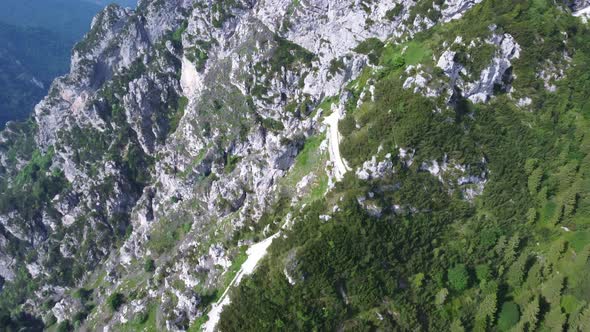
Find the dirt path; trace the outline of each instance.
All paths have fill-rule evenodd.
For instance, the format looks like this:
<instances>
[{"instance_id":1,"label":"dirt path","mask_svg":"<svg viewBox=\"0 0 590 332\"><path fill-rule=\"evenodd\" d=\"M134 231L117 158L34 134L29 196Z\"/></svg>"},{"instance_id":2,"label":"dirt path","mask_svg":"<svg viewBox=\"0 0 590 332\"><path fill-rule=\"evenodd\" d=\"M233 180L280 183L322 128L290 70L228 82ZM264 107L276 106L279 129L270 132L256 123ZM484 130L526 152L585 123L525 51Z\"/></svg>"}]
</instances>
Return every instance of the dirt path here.
<instances>
[{"instance_id":1,"label":"dirt path","mask_svg":"<svg viewBox=\"0 0 590 332\"><path fill-rule=\"evenodd\" d=\"M261 259L265 257L268 249L273 240L281 234L280 230L279 232L260 242L252 246L247 250L248 258L242 265L240 269L234 278L228 286L220 298L212 307L208 314L209 319L203 326L203 331L208 332L213 332L218 324L223 308L231 302L228 292L231 288L238 285L244 277L253 273ZM342 180L343 176L349 169L345 161L341 156L339 147L341 138L338 128L338 123L340 118L339 113L336 109L331 115L326 118L324 122L328 127L328 138L330 159L334 166L334 173L337 181Z\"/></svg>"},{"instance_id":2,"label":"dirt path","mask_svg":"<svg viewBox=\"0 0 590 332\"><path fill-rule=\"evenodd\" d=\"M253 245L247 250L248 258L242 265L240 269L234 278L228 286L220 298L212 307L208 315L209 319L203 326L203 331L208 332L214 332L219 321L221 312L225 306L231 303L230 296L226 293L233 287L239 285L244 276L252 274L255 270L260 260L265 257L269 246L276 237L280 235L280 231L272 236L258 243Z\"/></svg>"},{"instance_id":3,"label":"dirt path","mask_svg":"<svg viewBox=\"0 0 590 332\"><path fill-rule=\"evenodd\" d=\"M340 147L341 136L338 127L338 123L340 118L338 110L334 110L334 112L323 121L328 127L328 135L329 151L330 159L334 166L334 172L337 182L343 179L345 173L350 170L345 160L341 157L340 150L339 145Z\"/></svg>"},{"instance_id":4,"label":"dirt path","mask_svg":"<svg viewBox=\"0 0 590 332\"><path fill-rule=\"evenodd\" d=\"M581 9L573 13L573 16L579 17L583 17L583 18L586 22L588 18L589 15L590 17L590 6L587 7L582 9Z\"/></svg>"}]
</instances>

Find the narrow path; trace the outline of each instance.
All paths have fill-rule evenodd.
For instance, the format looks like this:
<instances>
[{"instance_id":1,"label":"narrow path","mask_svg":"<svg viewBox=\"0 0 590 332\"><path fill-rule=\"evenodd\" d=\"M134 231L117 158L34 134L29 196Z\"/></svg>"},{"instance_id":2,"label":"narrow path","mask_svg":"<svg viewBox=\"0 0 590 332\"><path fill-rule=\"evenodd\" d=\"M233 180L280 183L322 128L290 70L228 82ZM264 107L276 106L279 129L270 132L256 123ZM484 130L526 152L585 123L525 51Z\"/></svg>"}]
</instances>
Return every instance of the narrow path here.
<instances>
[{"instance_id":1,"label":"narrow path","mask_svg":"<svg viewBox=\"0 0 590 332\"><path fill-rule=\"evenodd\" d=\"M234 278L228 286L220 298L212 307L208 314L209 319L203 326L202 330L206 332L214 332L219 321L221 312L225 306L231 303L230 296L226 293L233 287L239 285L244 276L252 274L255 270L260 260L266 255L268 248L274 239L280 235L280 230L279 232L252 246L247 250L248 258L242 265L240 269Z\"/></svg>"},{"instance_id":2,"label":"narrow path","mask_svg":"<svg viewBox=\"0 0 590 332\"><path fill-rule=\"evenodd\" d=\"M341 156L340 150L340 146L341 136L338 127L338 123L340 119L339 110L334 110L332 114L325 119L324 122L328 127L328 135L329 151L330 159L334 166L334 172L336 180L339 181L343 179L345 173L350 170L346 162Z\"/></svg>"},{"instance_id":3,"label":"narrow path","mask_svg":"<svg viewBox=\"0 0 590 332\"><path fill-rule=\"evenodd\" d=\"M220 298L212 307L208 314L208 320L201 329L205 332L214 332L219 321L221 313L226 305L231 303L228 293L231 288L237 286L244 277L253 273L261 259L265 257L267 251L273 240L281 234L281 230L275 234L258 243L253 245L247 250L248 258L242 265L240 269L234 278L230 283ZM340 118L338 110L334 110L334 112L323 121L328 127L328 138L330 159L334 166L334 173L337 181L341 181L346 172L350 170L345 161L341 156L339 147L341 139L338 127L338 123Z\"/></svg>"}]
</instances>

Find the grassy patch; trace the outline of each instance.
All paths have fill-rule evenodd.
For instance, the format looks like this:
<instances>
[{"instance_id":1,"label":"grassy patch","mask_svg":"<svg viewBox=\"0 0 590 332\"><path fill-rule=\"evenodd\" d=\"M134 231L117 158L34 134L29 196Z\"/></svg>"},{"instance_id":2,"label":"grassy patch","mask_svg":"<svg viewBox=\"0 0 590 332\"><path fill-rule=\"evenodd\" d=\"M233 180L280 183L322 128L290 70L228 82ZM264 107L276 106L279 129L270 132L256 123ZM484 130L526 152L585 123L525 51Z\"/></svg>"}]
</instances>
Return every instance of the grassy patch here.
<instances>
[{"instance_id":1,"label":"grassy patch","mask_svg":"<svg viewBox=\"0 0 590 332\"><path fill-rule=\"evenodd\" d=\"M309 138L305 143L304 147L297 157L293 166L285 178L281 180L281 185L292 194L295 194L297 184L306 176L313 173L315 176L312 188L316 188L318 185L322 185L322 181L324 181L321 176L325 175L325 165L328 159L328 155L327 151L321 152L320 147L321 142L325 139L325 135L318 135Z\"/></svg>"},{"instance_id":2,"label":"grassy patch","mask_svg":"<svg viewBox=\"0 0 590 332\"><path fill-rule=\"evenodd\" d=\"M382 65L389 66L398 66L400 57L406 65L417 65L431 59L432 55L432 51L425 42L415 41L416 40L401 44L389 44L385 46L381 55L380 62Z\"/></svg>"},{"instance_id":3,"label":"grassy patch","mask_svg":"<svg viewBox=\"0 0 590 332\"><path fill-rule=\"evenodd\" d=\"M162 330L157 326L157 306L153 304L149 304L144 312L139 312L133 317L125 324L119 325L116 330L122 332L158 332Z\"/></svg>"},{"instance_id":4,"label":"grassy patch","mask_svg":"<svg viewBox=\"0 0 590 332\"><path fill-rule=\"evenodd\" d=\"M583 250L589 243L590 245L590 231L576 231L578 232L573 232L567 235L566 238L571 246L576 252L579 252Z\"/></svg>"},{"instance_id":5,"label":"grassy patch","mask_svg":"<svg viewBox=\"0 0 590 332\"><path fill-rule=\"evenodd\" d=\"M247 246L242 246L239 250L238 254L233 258L232 264L225 273L223 286L221 292L218 292L217 296L221 296L226 289L237 274L241 267L243 263L247 260L248 256L246 252L247 250ZM218 300L219 298L215 299Z\"/></svg>"}]
</instances>

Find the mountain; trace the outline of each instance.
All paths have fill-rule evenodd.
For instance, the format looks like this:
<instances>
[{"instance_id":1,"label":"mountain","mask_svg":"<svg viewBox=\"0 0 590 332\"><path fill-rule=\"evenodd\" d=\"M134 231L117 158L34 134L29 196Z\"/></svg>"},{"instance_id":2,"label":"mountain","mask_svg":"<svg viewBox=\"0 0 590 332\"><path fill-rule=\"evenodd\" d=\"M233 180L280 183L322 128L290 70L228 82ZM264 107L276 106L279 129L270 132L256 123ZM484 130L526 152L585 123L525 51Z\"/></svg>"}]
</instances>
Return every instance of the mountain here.
<instances>
[{"instance_id":1,"label":"mountain","mask_svg":"<svg viewBox=\"0 0 590 332\"><path fill-rule=\"evenodd\" d=\"M75 37L78 41L88 29L92 18L103 8L108 4L118 2L116 1L69 0L3 0L0 6L0 22L2 22L16 26L44 28L65 35ZM128 4L133 3L130 1L122 0L121 4Z\"/></svg>"},{"instance_id":2,"label":"mountain","mask_svg":"<svg viewBox=\"0 0 590 332\"><path fill-rule=\"evenodd\" d=\"M81 0L99 5L103 7L113 3L118 4L124 7L128 7L133 8L137 5L138 0Z\"/></svg>"},{"instance_id":3,"label":"mountain","mask_svg":"<svg viewBox=\"0 0 590 332\"><path fill-rule=\"evenodd\" d=\"M0 134L0 325L5 330L156 331L360 331L587 331L590 320L590 194L589 31L584 1L522 0L382 1L308 0L141 0L135 10L110 5L97 15L88 34L73 48L70 73L55 80L29 121L11 123Z\"/></svg>"},{"instance_id":4,"label":"mountain","mask_svg":"<svg viewBox=\"0 0 590 332\"><path fill-rule=\"evenodd\" d=\"M89 28L92 19L106 4L69 0L3 0L0 7L0 129L9 120L23 119L29 116L35 104L39 102L46 93L49 85L58 76L67 73L72 48L76 42L80 40ZM121 1L128 6L133 6L132 1Z\"/></svg>"},{"instance_id":5,"label":"mountain","mask_svg":"<svg viewBox=\"0 0 590 332\"><path fill-rule=\"evenodd\" d=\"M0 23L0 106L0 127L3 127L5 122L18 119L24 119L29 116L35 103L41 100L46 93L49 85L54 78L65 73L69 65L70 50L73 42L49 30L38 28L23 28Z\"/></svg>"}]
</instances>

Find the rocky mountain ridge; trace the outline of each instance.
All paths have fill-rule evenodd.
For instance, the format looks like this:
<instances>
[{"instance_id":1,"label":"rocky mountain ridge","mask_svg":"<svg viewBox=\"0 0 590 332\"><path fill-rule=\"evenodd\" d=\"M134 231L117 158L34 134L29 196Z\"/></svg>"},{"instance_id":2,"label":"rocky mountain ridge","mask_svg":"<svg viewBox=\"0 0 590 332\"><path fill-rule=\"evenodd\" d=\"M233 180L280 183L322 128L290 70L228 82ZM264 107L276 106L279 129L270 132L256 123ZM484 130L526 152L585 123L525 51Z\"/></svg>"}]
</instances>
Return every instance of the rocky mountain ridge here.
<instances>
[{"instance_id":1,"label":"rocky mountain ridge","mask_svg":"<svg viewBox=\"0 0 590 332\"><path fill-rule=\"evenodd\" d=\"M36 108L34 119L23 125L12 124L1 135L0 176L8 203L0 204L0 274L7 285L35 281L28 294L13 293L23 310L44 319L46 325L74 323L79 330L120 330L123 326L155 320L155 326L169 330L187 330L206 322L209 307L226 288L244 259L246 247L277 232L289 218L290 212L300 210L338 185L340 178L328 157L324 118L331 113L348 120L351 101L359 108L379 94L366 72L382 68L368 43L385 48L410 42L422 32L458 19L482 1L456 0L443 2L419 1L322 0L318 1L266 0L203 1L199 0L141 0L136 11L111 5L94 19L90 32L74 49L70 73L52 83L49 94ZM465 41L460 37L442 44L442 49L421 58L435 63L438 73L419 63L408 63L401 75L404 90L439 100L454 107L465 99L474 104L486 104L498 94L507 94L524 109L533 103L525 90L513 88L513 63L521 57L522 47L513 36L490 24L486 37ZM483 192L490 177L485 155L474 154L470 160L457 160L448 155L434 160L416 160L414 147L396 144L396 156L405 167L428 173L466 201L472 201ZM361 162L350 160L352 173L362 180L379 180L399 171L382 148ZM369 194L356 200L371 215L420 213L422 208L408 205L378 206ZM477 48L489 50L483 65L474 64L460 55ZM560 79L559 68L566 68L568 63L554 63L555 70L546 73L547 87ZM319 169L300 169L302 156L317 159ZM408 45L401 54L416 52ZM359 89L357 96L348 89L353 85ZM346 134L341 148L349 143Z\"/></svg>"}]
</instances>

